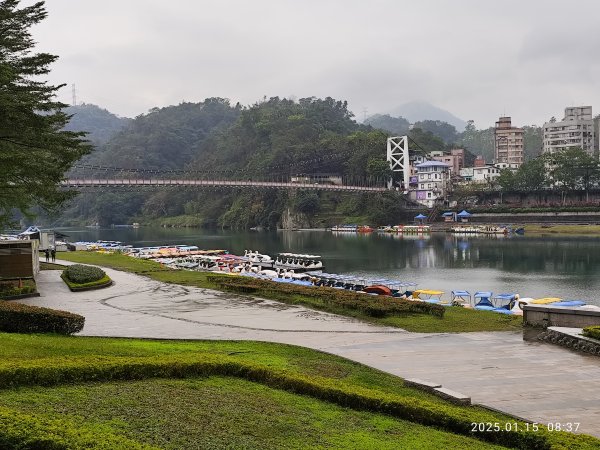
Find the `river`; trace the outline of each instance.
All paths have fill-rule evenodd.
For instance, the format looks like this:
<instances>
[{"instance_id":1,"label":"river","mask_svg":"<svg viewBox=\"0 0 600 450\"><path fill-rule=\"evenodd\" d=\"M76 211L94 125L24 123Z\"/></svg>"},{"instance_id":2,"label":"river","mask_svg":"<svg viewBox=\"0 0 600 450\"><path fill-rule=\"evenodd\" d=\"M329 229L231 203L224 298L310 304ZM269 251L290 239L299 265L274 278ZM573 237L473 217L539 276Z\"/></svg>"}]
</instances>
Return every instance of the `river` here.
<instances>
[{"instance_id":1,"label":"river","mask_svg":"<svg viewBox=\"0 0 600 450\"><path fill-rule=\"evenodd\" d=\"M327 272L378 278L397 279L416 282L420 288L447 291L463 289L473 293L478 290L518 293L523 297L560 297L566 299L581 299L591 304L600 305L600 237L513 236L505 237L460 237L443 233L435 233L428 237L369 234L336 234L325 231L288 231L266 232L152 228L144 227L138 229L124 228L95 229L91 228L65 228L57 230L68 235L67 240L117 240L136 246L146 246L166 244L185 244L196 245L203 249L225 249L235 254L243 254L245 248L272 255L281 252L321 254Z\"/></svg>"}]
</instances>

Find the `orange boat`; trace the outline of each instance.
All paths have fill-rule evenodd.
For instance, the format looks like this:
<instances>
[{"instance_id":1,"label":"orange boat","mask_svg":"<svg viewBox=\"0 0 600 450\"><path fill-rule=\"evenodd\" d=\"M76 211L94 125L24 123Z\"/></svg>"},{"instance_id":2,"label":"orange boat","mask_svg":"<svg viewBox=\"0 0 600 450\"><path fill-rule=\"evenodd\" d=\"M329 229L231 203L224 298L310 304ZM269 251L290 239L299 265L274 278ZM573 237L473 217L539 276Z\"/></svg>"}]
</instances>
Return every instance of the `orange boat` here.
<instances>
[{"instance_id":1,"label":"orange boat","mask_svg":"<svg viewBox=\"0 0 600 450\"><path fill-rule=\"evenodd\" d=\"M362 225L364 226L360 226L357 228L357 232L368 233L375 231L371 227L367 225Z\"/></svg>"},{"instance_id":2,"label":"orange boat","mask_svg":"<svg viewBox=\"0 0 600 450\"><path fill-rule=\"evenodd\" d=\"M364 289L365 292L380 295L384 295L391 296L392 294L391 290L387 286L379 285L372 285L365 288Z\"/></svg>"}]
</instances>

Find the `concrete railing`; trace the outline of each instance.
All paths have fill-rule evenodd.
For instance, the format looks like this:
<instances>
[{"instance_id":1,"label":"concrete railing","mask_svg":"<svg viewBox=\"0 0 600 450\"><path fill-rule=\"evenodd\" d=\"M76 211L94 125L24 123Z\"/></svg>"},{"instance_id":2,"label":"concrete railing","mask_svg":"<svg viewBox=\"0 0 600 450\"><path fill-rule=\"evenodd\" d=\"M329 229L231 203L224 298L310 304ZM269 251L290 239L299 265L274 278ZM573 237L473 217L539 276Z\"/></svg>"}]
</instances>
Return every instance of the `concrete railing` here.
<instances>
[{"instance_id":1,"label":"concrete railing","mask_svg":"<svg viewBox=\"0 0 600 450\"><path fill-rule=\"evenodd\" d=\"M589 326L600 325L600 310L590 310L578 308L560 307L553 307L549 305L525 305L523 308L523 322L525 326L530 326L547 328L553 326L560 327L583 328Z\"/></svg>"}]
</instances>

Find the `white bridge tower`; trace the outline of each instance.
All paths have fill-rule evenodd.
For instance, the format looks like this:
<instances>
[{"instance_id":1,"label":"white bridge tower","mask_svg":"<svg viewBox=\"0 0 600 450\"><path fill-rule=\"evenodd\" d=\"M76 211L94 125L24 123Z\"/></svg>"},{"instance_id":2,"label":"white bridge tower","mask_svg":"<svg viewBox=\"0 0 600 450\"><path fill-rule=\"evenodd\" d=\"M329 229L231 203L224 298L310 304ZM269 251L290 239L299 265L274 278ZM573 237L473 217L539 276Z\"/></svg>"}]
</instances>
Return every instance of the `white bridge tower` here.
<instances>
[{"instance_id":1,"label":"white bridge tower","mask_svg":"<svg viewBox=\"0 0 600 450\"><path fill-rule=\"evenodd\" d=\"M399 137L389 137L387 140L387 161L389 162L390 168L393 172L402 172L403 188L407 192L409 184L410 168L408 141L408 136L401 136ZM389 187L392 188L392 180L390 180Z\"/></svg>"}]
</instances>

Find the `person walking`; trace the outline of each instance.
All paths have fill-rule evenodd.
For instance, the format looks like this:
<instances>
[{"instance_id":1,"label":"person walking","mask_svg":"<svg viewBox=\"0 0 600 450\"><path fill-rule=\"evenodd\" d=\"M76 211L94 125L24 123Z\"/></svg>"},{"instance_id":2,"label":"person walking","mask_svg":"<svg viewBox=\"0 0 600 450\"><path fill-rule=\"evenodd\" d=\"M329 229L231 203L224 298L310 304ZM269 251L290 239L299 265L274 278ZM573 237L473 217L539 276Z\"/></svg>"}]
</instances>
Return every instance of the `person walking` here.
<instances>
[{"instance_id":1,"label":"person walking","mask_svg":"<svg viewBox=\"0 0 600 450\"><path fill-rule=\"evenodd\" d=\"M53 247L51 250L51 259L53 263L55 262L56 254L56 249Z\"/></svg>"},{"instance_id":2,"label":"person walking","mask_svg":"<svg viewBox=\"0 0 600 450\"><path fill-rule=\"evenodd\" d=\"M48 249L47 249L44 251L45 255L46 262L49 262L50 253Z\"/></svg>"}]
</instances>

